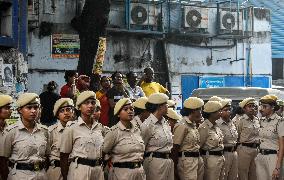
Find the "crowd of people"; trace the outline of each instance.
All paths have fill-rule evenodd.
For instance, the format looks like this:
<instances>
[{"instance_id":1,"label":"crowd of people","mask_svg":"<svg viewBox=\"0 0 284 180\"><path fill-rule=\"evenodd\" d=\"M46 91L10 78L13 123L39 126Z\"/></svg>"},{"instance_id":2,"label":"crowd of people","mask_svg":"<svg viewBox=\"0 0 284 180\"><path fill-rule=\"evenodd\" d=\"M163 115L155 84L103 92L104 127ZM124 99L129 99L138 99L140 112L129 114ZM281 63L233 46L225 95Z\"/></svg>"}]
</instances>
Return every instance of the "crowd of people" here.
<instances>
[{"instance_id":1,"label":"crowd of people","mask_svg":"<svg viewBox=\"0 0 284 180\"><path fill-rule=\"evenodd\" d=\"M42 99L36 93L25 93L20 95L16 101L17 109L21 117L18 123L8 126L4 122L11 114L11 104L13 100L9 95L0 95L0 179L7 179L16 180L20 179L67 180L90 180L95 179L126 180L261 180L282 179L284 147L284 121L279 114L280 105L277 97L273 95L266 95L258 102L253 98L246 98L239 103L239 113L232 118L232 100L213 96L205 103L202 99L195 97L189 97L184 102L179 115L175 109L175 103L169 99L169 91L160 84L152 81L154 72L151 68L146 68L144 76L137 83L137 74L132 72L126 74L128 85L124 84L122 74L116 71L112 76L111 80L107 77L101 77L101 89L96 92L88 90L88 85L82 83L78 86L79 81L89 82L89 78L85 76L77 77L75 72L66 72L65 78L67 83L61 89L60 96L55 102L51 111L57 122L48 127L39 122L43 118L42 107ZM51 82L49 90L54 89L55 84Z\"/></svg>"}]
</instances>

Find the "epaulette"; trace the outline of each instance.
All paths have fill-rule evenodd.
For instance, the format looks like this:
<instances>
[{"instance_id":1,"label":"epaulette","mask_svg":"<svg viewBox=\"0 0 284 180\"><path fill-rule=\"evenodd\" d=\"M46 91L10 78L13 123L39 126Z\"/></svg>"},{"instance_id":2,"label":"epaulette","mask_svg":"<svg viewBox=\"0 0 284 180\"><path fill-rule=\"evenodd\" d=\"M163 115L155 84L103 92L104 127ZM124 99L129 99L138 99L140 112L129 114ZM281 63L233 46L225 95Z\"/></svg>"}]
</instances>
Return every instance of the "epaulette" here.
<instances>
[{"instance_id":1,"label":"epaulette","mask_svg":"<svg viewBox=\"0 0 284 180\"><path fill-rule=\"evenodd\" d=\"M37 126L43 129L48 130L48 127L45 125L38 123Z\"/></svg>"},{"instance_id":2,"label":"epaulette","mask_svg":"<svg viewBox=\"0 0 284 180\"><path fill-rule=\"evenodd\" d=\"M54 124L48 127L49 132L51 132L57 128L58 127L58 123Z\"/></svg>"},{"instance_id":3,"label":"epaulette","mask_svg":"<svg viewBox=\"0 0 284 180\"><path fill-rule=\"evenodd\" d=\"M9 132L10 131L13 129L17 128L18 127L18 123L17 123L10 125L5 128L5 131Z\"/></svg>"},{"instance_id":4,"label":"epaulette","mask_svg":"<svg viewBox=\"0 0 284 180\"><path fill-rule=\"evenodd\" d=\"M77 123L74 121L68 121L66 125L66 127L70 127L75 124Z\"/></svg>"},{"instance_id":5,"label":"epaulette","mask_svg":"<svg viewBox=\"0 0 284 180\"><path fill-rule=\"evenodd\" d=\"M118 127L119 126L115 125L111 127L110 130L111 131L112 131L118 128Z\"/></svg>"}]
</instances>

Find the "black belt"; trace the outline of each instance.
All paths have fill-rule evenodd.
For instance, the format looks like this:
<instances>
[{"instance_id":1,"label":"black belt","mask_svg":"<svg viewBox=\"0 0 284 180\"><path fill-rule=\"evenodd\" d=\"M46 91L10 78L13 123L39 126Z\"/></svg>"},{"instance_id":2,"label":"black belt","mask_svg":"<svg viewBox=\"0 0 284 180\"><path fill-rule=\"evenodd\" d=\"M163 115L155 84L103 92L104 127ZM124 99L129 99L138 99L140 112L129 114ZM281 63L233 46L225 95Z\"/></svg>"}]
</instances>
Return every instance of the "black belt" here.
<instances>
[{"instance_id":1,"label":"black belt","mask_svg":"<svg viewBox=\"0 0 284 180\"><path fill-rule=\"evenodd\" d=\"M244 146L252 148L258 148L260 144L258 143L241 143L242 146Z\"/></svg>"},{"instance_id":2,"label":"black belt","mask_svg":"<svg viewBox=\"0 0 284 180\"><path fill-rule=\"evenodd\" d=\"M146 152L144 156L145 158L150 156L152 153L152 157L165 159L169 159L170 158L170 154L168 153L154 152L147 152L147 154Z\"/></svg>"},{"instance_id":3,"label":"black belt","mask_svg":"<svg viewBox=\"0 0 284 180\"><path fill-rule=\"evenodd\" d=\"M101 166L102 164L102 160L100 159L95 159L95 160L83 158L77 158L77 161L78 165L79 164L85 165L93 167L97 166ZM75 158L73 161L74 162L76 162L75 160L76 160Z\"/></svg>"},{"instance_id":4,"label":"black belt","mask_svg":"<svg viewBox=\"0 0 284 180\"><path fill-rule=\"evenodd\" d=\"M31 164L25 163L16 163L16 169L21 170L37 171L39 171L45 168L45 163L41 162L37 163L33 163ZM15 163L9 162L9 166L13 168Z\"/></svg>"},{"instance_id":5,"label":"black belt","mask_svg":"<svg viewBox=\"0 0 284 180\"><path fill-rule=\"evenodd\" d=\"M209 155L222 156L224 154L223 150L219 151L212 151L200 150L201 155L207 155L207 151Z\"/></svg>"},{"instance_id":6,"label":"black belt","mask_svg":"<svg viewBox=\"0 0 284 180\"><path fill-rule=\"evenodd\" d=\"M228 152L232 152L236 151L236 146L232 146L228 147L224 147L224 151L223 149L224 153L225 151Z\"/></svg>"},{"instance_id":7,"label":"black belt","mask_svg":"<svg viewBox=\"0 0 284 180\"><path fill-rule=\"evenodd\" d=\"M60 167L60 161L58 160L53 160L50 162L50 166L56 167Z\"/></svg>"},{"instance_id":8,"label":"black belt","mask_svg":"<svg viewBox=\"0 0 284 180\"><path fill-rule=\"evenodd\" d=\"M120 162L122 163L116 162L118 163L115 163L114 162L113 167L123 168L127 168L131 169L140 168L142 166L142 162Z\"/></svg>"},{"instance_id":9,"label":"black belt","mask_svg":"<svg viewBox=\"0 0 284 180\"><path fill-rule=\"evenodd\" d=\"M260 149L259 152L260 153L263 155L276 154L277 154L277 151L276 150L264 149Z\"/></svg>"},{"instance_id":10,"label":"black belt","mask_svg":"<svg viewBox=\"0 0 284 180\"><path fill-rule=\"evenodd\" d=\"M200 157L200 152L179 152L179 157L182 157L184 154L184 157Z\"/></svg>"}]
</instances>

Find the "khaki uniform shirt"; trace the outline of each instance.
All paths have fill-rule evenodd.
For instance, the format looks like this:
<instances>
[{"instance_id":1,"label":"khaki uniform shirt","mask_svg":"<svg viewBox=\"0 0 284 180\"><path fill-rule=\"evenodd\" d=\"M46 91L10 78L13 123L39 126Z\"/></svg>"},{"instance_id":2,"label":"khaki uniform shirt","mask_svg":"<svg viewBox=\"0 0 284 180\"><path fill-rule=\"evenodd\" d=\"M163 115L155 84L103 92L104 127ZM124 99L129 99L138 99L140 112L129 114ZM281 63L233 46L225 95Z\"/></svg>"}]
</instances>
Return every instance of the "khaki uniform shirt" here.
<instances>
[{"instance_id":1,"label":"khaki uniform shirt","mask_svg":"<svg viewBox=\"0 0 284 180\"><path fill-rule=\"evenodd\" d=\"M126 127L119 121L116 125L112 127L105 137L103 147L103 151L111 156L111 161L115 163L116 162L139 162L143 160L144 150L145 152L145 146L141 136L141 133L139 128L133 124L132 125L131 129L126 129Z\"/></svg>"},{"instance_id":2,"label":"khaki uniform shirt","mask_svg":"<svg viewBox=\"0 0 284 180\"><path fill-rule=\"evenodd\" d=\"M51 161L54 160L60 160L60 149L59 149L61 141L61 138L64 128L60 121L57 122L57 123L53 125L48 128L50 136L50 148L51 150L49 158Z\"/></svg>"},{"instance_id":3,"label":"khaki uniform shirt","mask_svg":"<svg viewBox=\"0 0 284 180\"><path fill-rule=\"evenodd\" d=\"M189 120L188 117L183 117L183 118L180 122L175 125L173 132L174 133L173 142L175 144L180 145L180 152L188 151L191 152L198 152L200 148L199 142L200 144L200 138L198 130L196 127L196 124Z\"/></svg>"},{"instance_id":4,"label":"khaki uniform shirt","mask_svg":"<svg viewBox=\"0 0 284 180\"><path fill-rule=\"evenodd\" d=\"M236 122L237 132L238 130L239 142L242 143L259 143L259 134L260 124L258 119L256 116L252 121L245 113L244 115L240 117L240 120Z\"/></svg>"},{"instance_id":5,"label":"khaki uniform shirt","mask_svg":"<svg viewBox=\"0 0 284 180\"><path fill-rule=\"evenodd\" d=\"M5 129L7 126L6 122L5 125L3 129L0 129L0 154L3 154L4 152L4 135Z\"/></svg>"},{"instance_id":6,"label":"khaki uniform shirt","mask_svg":"<svg viewBox=\"0 0 284 180\"><path fill-rule=\"evenodd\" d=\"M6 129L4 141L4 157L8 157L11 162L28 163L32 163L41 162L45 161L50 152L49 137L48 130L46 126L36 123L32 133L31 133L26 129L21 120L20 120L15 124L7 127Z\"/></svg>"},{"instance_id":7,"label":"khaki uniform shirt","mask_svg":"<svg viewBox=\"0 0 284 180\"><path fill-rule=\"evenodd\" d=\"M93 124L91 128L88 127L81 117L80 118L79 116L78 121L70 121L68 122L64 131L61 137L60 150L60 152L64 153L68 153L70 154L69 158L72 159L80 157L80 158L93 159L97 159L102 157L102 146L104 139L105 134L107 133L108 129L101 124L96 121L93 121Z\"/></svg>"},{"instance_id":8,"label":"khaki uniform shirt","mask_svg":"<svg viewBox=\"0 0 284 180\"><path fill-rule=\"evenodd\" d=\"M236 145L237 143L238 133L235 124L231 121L227 122L220 118L217 122L216 122L220 129L221 129L224 136L224 140L223 140L225 148L226 147L231 147Z\"/></svg>"},{"instance_id":9,"label":"khaki uniform shirt","mask_svg":"<svg viewBox=\"0 0 284 180\"><path fill-rule=\"evenodd\" d=\"M167 123L164 118L160 121L152 114L150 114L150 116L142 123L141 128L141 132L144 143L146 147L146 152L157 152L170 153L173 146L173 140L170 126Z\"/></svg>"},{"instance_id":10,"label":"khaki uniform shirt","mask_svg":"<svg viewBox=\"0 0 284 180\"><path fill-rule=\"evenodd\" d=\"M260 130L259 134L260 138L260 148L262 149L266 149L279 150L278 140L280 136L281 137L284 136L284 122L282 118L275 113L268 119L264 118L263 117L260 121Z\"/></svg>"},{"instance_id":11,"label":"khaki uniform shirt","mask_svg":"<svg viewBox=\"0 0 284 180\"><path fill-rule=\"evenodd\" d=\"M221 130L216 123L214 126L207 118L199 127L198 130L200 134L200 145L201 149L211 151L219 151L224 149L223 139L223 135Z\"/></svg>"},{"instance_id":12,"label":"khaki uniform shirt","mask_svg":"<svg viewBox=\"0 0 284 180\"><path fill-rule=\"evenodd\" d=\"M142 122L139 117L138 115L136 116L135 116L131 122L140 129Z\"/></svg>"}]
</instances>

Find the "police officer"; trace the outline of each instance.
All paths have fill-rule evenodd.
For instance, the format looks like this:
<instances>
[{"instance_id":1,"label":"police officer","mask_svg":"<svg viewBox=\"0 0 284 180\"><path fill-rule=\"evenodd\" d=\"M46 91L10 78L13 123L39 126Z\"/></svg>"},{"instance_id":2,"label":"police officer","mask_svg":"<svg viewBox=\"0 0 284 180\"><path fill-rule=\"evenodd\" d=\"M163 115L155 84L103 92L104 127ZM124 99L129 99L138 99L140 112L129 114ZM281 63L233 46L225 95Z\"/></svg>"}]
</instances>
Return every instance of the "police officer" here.
<instances>
[{"instance_id":1,"label":"police officer","mask_svg":"<svg viewBox=\"0 0 284 180\"><path fill-rule=\"evenodd\" d=\"M8 95L0 95L0 154L4 154L3 153L4 147L4 130L7 125L5 120L9 118L10 118L12 110L10 105L12 102L12 97ZM6 166L0 164L0 175L0 180L2 179L1 177L4 176L5 172L4 174L5 169L2 168ZM1 159L0 161L1 163ZM2 153L1 152L2 150ZM3 160L2 161L3 163Z\"/></svg>"},{"instance_id":2,"label":"police officer","mask_svg":"<svg viewBox=\"0 0 284 180\"><path fill-rule=\"evenodd\" d=\"M277 97L272 95L266 95L260 99L260 112L262 116L260 123L260 130L259 134L261 143L259 153L255 159L256 167L257 180L280 179L281 177L281 171L283 159L284 149L284 122L282 118L275 113L280 108L277 104Z\"/></svg>"},{"instance_id":3,"label":"police officer","mask_svg":"<svg viewBox=\"0 0 284 180\"><path fill-rule=\"evenodd\" d=\"M79 110L81 115L79 116L77 121L69 121L61 137L60 154L60 162L62 174L64 179L75 180L81 180L89 179L104 180L104 175L102 165L102 149L103 139L105 134L107 130L104 126L93 119L93 114L95 110L96 106L96 97L94 91L84 91L78 96L76 104L76 108ZM68 157L71 162L70 167L68 165Z\"/></svg>"},{"instance_id":4,"label":"police officer","mask_svg":"<svg viewBox=\"0 0 284 180\"><path fill-rule=\"evenodd\" d=\"M67 122L73 120L74 114L74 107L73 100L69 98L62 98L58 100L57 100L54 106L53 112L54 116L58 119L57 123L49 127L50 139L50 146L51 152L49 156L50 164L49 168L47 171L47 175L49 180L62 180L63 178L61 174L60 163L60 149L59 151L61 141L61 137L64 130L66 126Z\"/></svg>"},{"instance_id":5,"label":"police officer","mask_svg":"<svg viewBox=\"0 0 284 180\"><path fill-rule=\"evenodd\" d=\"M173 133L174 128L179 121L181 120L181 116L173 109L172 108L168 108L167 114L164 116L168 123L171 128L171 132Z\"/></svg>"},{"instance_id":6,"label":"police officer","mask_svg":"<svg viewBox=\"0 0 284 180\"><path fill-rule=\"evenodd\" d=\"M223 177L220 179L227 180L235 180L237 179L238 171L238 156L236 151L236 147L238 135L237 130L235 125L231 120L231 104L232 100L230 99L223 99L221 102L222 106L221 113L221 117L218 121L217 119L217 124L222 131L222 132L224 136L224 151L225 163L223 167L222 174Z\"/></svg>"},{"instance_id":7,"label":"police officer","mask_svg":"<svg viewBox=\"0 0 284 180\"><path fill-rule=\"evenodd\" d=\"M199 142L200 144L200 137L196 125L195 121L199 122L202 117L202 108L204 104L203 100L195 97L190 97L184 101L183 108L181 111L183 118L174 128L173 135L174 133L173 142L174 144L172 152L173 152L173 157L175 164L175 175L176 179L185 180L203 180L204 170L204 165L203 160L199 153L200 147Z\"/></svg>"},{"instance_id":8,"label":"police officer","mask_svg":"<svg viewBox=\"0 0 284 180\"><path fill-rule=\"evenodd\" d=\"M133 123L140 128L141 124L145 121L144 120L148 118L150 114L150 112L146 110L145 104L147 103L148 99L147 97L140 97L142 98L138 98L133 104L135 115L132 121L132 123Z\"/></svg>"},{"instance_id":9,"label":"police officer","mask_svg":"<svg viewBox=\"0 0 284 180\"><path fill-rule=\"evenodd\" d=\"M254 160L257 154L257 149L259 145L259 130L260 126L258 118L255 115L257 111L258 108L257 103L254 98L247 98L245 99L239 103L239 105L244 111L244 115L241 116L237 122L236 120L236 125L238 133L238 143L240 144L237 149L238 157L238 175L239 180L255 180L256 178L256 171L255 162Z\"/></svg>"},{"instance_id":10,"label":"police officer","mask_svg":"<svg viewBox=\"0 0 284 180\"><path fill-rule=\"evenodd\" d=\"M206 120L200 125L198 129L200 134L200 144L201 152L204 162L205 170L204 175L204 179L209 180L218 180L222 178L222 174L221 174L225 159L224 160L223 151L224 147L223 142L223 136L222 132L218 126L217 126L216 122L220 117L220 111L222 106L220 102L216 101L209 101L204 105L203 116Z\"/></svg>"},{"instance_id":11,"label":"police officer","mask_svg":"<svg viewBox=\"0 0 284 180\"><path fill-rule=\"evenodd\" d=\"M142 139L140 129L131 122L134 116L134 111L131 100L128 98L123 98L116 103L114 110L114 117L119 119L117 124L112 127L110 131L106 136L104 140L103 152L108 154L111 158L112 166L109 173L109 180L146 180L145 173L142 164L145 147L144 143Z\"/></svg>"},{"instance_id":12,"label":"police officer","mask_svg":"<svg viewBox=\"0 0 284 180\"><path fill-rule=\"evenodd\" d=\"M151 112L150 116L142 123L141 128L142 137L144 141L146 147L145 154L144 167L146 174L147 180L174 180L174 163L170 158L170 154L173 144L173 142L171 130L164 117L167 113L168 106L167 104L168 96L162 93L155 93L150 95L146 104L146 107L149 112Z\"/></svg>"},{"instance_id":13,"label":"police officer","mask_svg":"<svg viewBox=\"0 0 284 180\"><path fill-rule=\"evenodd\" d=\"M46 161L50 151L48 131L47 127L37 123L35 121L38 116L39 111L40 107L40 103L39 96L34 93L25 93L20 95L17 101L17 105L19 114L20 114L21 118L17 123L6 128L5 136L4 141L4 153L0 155L5 157L9 159L10 171L7 179L15 180L22 179L40 179L44 180L47 179L46 172L44 168L46 167Z\"/></svg>"}]
</instances>

